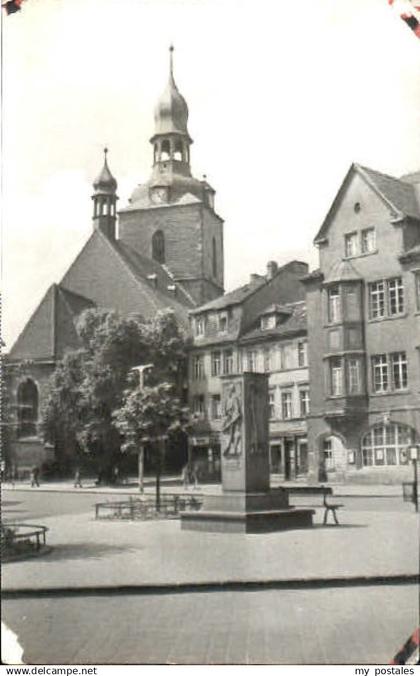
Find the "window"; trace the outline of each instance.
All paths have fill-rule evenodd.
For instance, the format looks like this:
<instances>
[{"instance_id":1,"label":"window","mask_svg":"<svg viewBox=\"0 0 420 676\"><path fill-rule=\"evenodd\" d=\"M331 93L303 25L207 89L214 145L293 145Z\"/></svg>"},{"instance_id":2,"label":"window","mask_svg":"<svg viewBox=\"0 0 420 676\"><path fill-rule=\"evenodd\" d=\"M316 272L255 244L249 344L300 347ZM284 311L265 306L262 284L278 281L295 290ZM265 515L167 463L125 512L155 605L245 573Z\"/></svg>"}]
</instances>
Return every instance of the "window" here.
<instances>
[{"instance_id":1,"label":"window","mask_svg":"<svg viewBox=\"0 0 420 676\"><path fill-rule=\"evenodd\" d=\"M261 317L260 326L262 330L264 330L271 329L276 327L276 319L275 315L265 315Z\"/></svg>"},{"instance_id":2,"label":"window","mask_svg":"<svg viewBox=\"0 0 420 676\"><path fill-rule=\"evenodd\" d=\"M378 425L374 427L366 434L362 440L362 453L363 465L368 466L399 465L397 464L405 465L408 463L407 452L407 446L414 442L414 431L406 426L392 423Z\"/></svg>"},{"instance_id":3,"label":"window","mask_svg":"<svg viewBox=\"0 0 420 676\"><path fill-rule=\"evenodd\" d=\"M216 241L214 237L213 236L212 243L212 271L213 277L217 277L217 254Z\"/></svg>"},{"instance_id":4,"label":"window","mask_svg":"<svg viewBox=\"0 0 420 676\"><path fill-rule=\"evenodd\" d=\"M369 253L376 250L376 233L374 228L368 228L361 231L361 253Z\"/></svg>"},{"instance_id":5,"label":"window","mask_svg":"<svg viewBox=\"0 0 420 676\"><path fill-rule=\"evenodd\" d=\"M255 370L256 372L257 351L249 351L247 354L247 365L248 371L254 372Z\"/></svg>"},{"instance_id":6,"label":"window","mask_svg":"<svg viewBox=\"0 0 420 676\"><path fill-rule=\"evenodd\" d=\"M337 286L330 287L328 291L328 321L331 323L335 323L341 321L341 303L339 287Z\"/></svg>"},{"instance_id":7,"label":"window","mask_svg":"<svg viewBox=\"0 0 420 676\"><path fill-rule=\"evenodd\" d=\"M221 416L221 398L219 394L215 395L212 395L211 400L211 417L214 419L219 419Z\"/></svg>"},{"instance_id":8,"label":"window","mask_svg":"<svg viewBox=\"0 0 420 676\"><path fill-rule=\"evenodd\" d=\"M391 390L398 391L405 390L408 386L408 368L406 352L396 352L389 355L385 354L375 355L372 356L372 377L373 391L377 393L387 392Z\"/></svg>"},{"instance_id":9,"label":"window","mask_svg":"<svg viewBox=\"0 0 420 676\"><path fill-rule=\"evenodd\" d=\"M325 439L323 443L323 449L325 469L330 470L334 469L334 459L333 454L332 443L331 439Z\"/></svg>"},{"instance_id":10,"label":"window","mask_svg":"<svg viewBox=\"0 0 420 676\"><path fill-rule=\"evenodd\" d=\"M218 315L218 330L220 333L224 333L227 331L228 325L228 317L226 313L223 313Z\"/></svg>"},{"instance_id":11,"label":"window","mask_svg":"<svg viewBox=\"0 0 420 676\"><path fill-rule=\"evenodd\" d=\"M331 388L331 392L332 396L339 396L343 394L343 382L342 363L342 359L336 358L331 360L330 368Z\"/></svg>"},{"instance_id":12,"label":"window","mask_svg":"<svg viewBox=\"0 0 420 676\"><path fill-rule=\"evenodd\" d=\"M299 367L303 367L307 366L307 342L305 341L299 341L297 345L298 365Z\"/></svg>"},{"instance_id":13,"label":"window","mask_svg":"<svg viewBox=\"0 0 420 676\"><path fill-rule=\"evenodd\" d=\"M401 278L396 278L388 281L388 312L390 316L398 315L404 312L404 289L403 284Z\"/></svg>"},{"instance_id":14,"label":"window","mask_svg":"<svg viewBox=\"0 0 420 676\"><path fill-rule=\"evenodd\" d=\"M224 353L224 374L229 374L233 373L233 352L230 348L230 350L225 350Z\"/></svg>"},{"instance_id":15,"label":"window","mask_svg":"<svg viewBox=\"0 0 420 676\"><path fill-rule=\"evenodd\" d=\"M205 404L204 395L197 395L193 397L193 413L197 415L203 416L205 413Z\"/></svg>"},{"instance_id":16,"label":"window","mask_svg":"<svg viewBox=\"0 0 420 676\"><path fill-rule=\"evenodd\" d=\"M407 360L405 352L398 352L390 355L391 359L392 376L393 380L393 386L395 390L402 390L406 389L408 384L407 365Z\"/></svg>"},{"instance_id":17,"label":"window","mask_svg":"<svg viewBox=\"0 0 420 676\"><path fill-rule=\"evenodd\" d=\"M265 348L264 351L263 355L264 363L264 371L269 373L272 369L272 350L269 348Z\"/></svg>"},{"instance_id":18,"label":"window","mask_svg":"<svg viewBox=\"0 0 420 676\"><path fill-rule=\"evenodd\" d=\"M204 359L202 355L197 355L193 357L193 378L196 380L200 380L204 378Z\"/></svg>"},{"instance_id":19,"label":"window","mask_svg":"<svg viewBox=\"0 0 420 676\"><path fill-rule=\"evenodd\" d=\"M204 317L196 317L195 322L195 334L197 337L204 336L205 328L205 324Z\"/></svg>"},{"instance_id":20,"label":"window","mask_svg":"<svg viewBox=\"0 0 420 676\"><path fill-rule=\"evenodd\" d=\"M352 232L354 233L349 233L345 235L345 256L348 257L355 256L359 253L358 250L358 236L357 232Z\"/></svg>"},{"instance_id":21,"label":"window","mask_svg":"<svg viewBox=\"0 0 420 676\"><path fill-rule=\"evenodd\" d=\"M371 320L388 316L390 317L399 315L404 312L404 287L401 277L387 280L382 280L369 284L369 312Z\"/></svg>"},{"instance_id":22,"label":"window","mask_svg":"<svg viewBox=\"0 0 420 676\"><path fill-rule=\"evenodd\" d=\"M34 381L28 378L20 384L17 391L18 421L18 428L17 433L19 438L26 437L31 437L36 436L37 432L38 411L39 403L38 389Z\"/></svg>"},{"instance_id":23,"label":"window","mask_svg":"<svg viewBox=\"0 0 420 676\"><path fill-rule=\"evenodd\" d=\"M372 375L373 391L379 393L388 391L389 384L388 363L386 354L381 354L372 356Z\"/></svg>"},{"instance_id":24,"label":"window","mask_svg":"<svg viewBox=\"0 0 420 676\"><path fill-rule=\"evenodd\" d=\"M370 318L379 318L385 316L385 283L381 281L369 284L369 298Z\"/></svg>"},{"instance_id":25,"label":"window","mask_svg":"<svg viewBox=\"0 0 420 676\"><path fill-rule=\"evenodd\" d=\"M269 417L272 419L276 418L276 407L275 394L275 390L270 388L269 393Z\"/></svg>"},{"instance_id":26,"label":"window","mask_svg":"<svg viewBox=\"0 0 420 676\"><path fill-rule=\"evenodd\" d=\"M289 419L293 417L292 400L292 392L288 391L283 391L281 394L282 411L282 415L283 419Z\"/></svg>"},{"instance_id":27,"label":"window","mask_svg":"<svg viewBox=\"0 0 420 676\"><path fill-rule=\"evenodd\" d=\"M165 263L165 247L164 236L163 231L159 230L153 234L152 241L152 258L160 263Z\"/></svg>"},{"instance_id":28,"label":"window","mask_svg":"<svg viewBox=\"0 0 420 676\"><path fill-rule=\"evenodd\" d=\"M279 346L280 360L280 368L285 370L290 369L294 367L294 347L292 343L288 344Z\"/></svg>"},{"instance_id":29,"label":"window","mask_svg":"<svg viewBox=\"0 0 420 676\"><path fill-rule=\"evenodd\" d=\"M304 417L308 415L310 411L310 397L309 390L307 389L300 389L299 393L300 399L300 412L302 417Z\"/></svg>"},{"instance_id":30,"label":"window","mask_svg":"<svg viewBox=\"0 0 420 676\"><path fill-rule=\"evenodd\" d=\"M220 351L216 351L218 352L213 352L211 356L211 370L212 376L219 376L221 373L221 355Z\"/></svg>"},{"instance_id":31,"label":"window","mask_svg":"<svg viewBox=\"0 0 420 676\"><path fill-rule=\"evenodd\" d=\"M349 358L347 362L348 378L348 394L356 394L360 393L361 388L360 367L360 359Z\"/></svg>"}]
</instances>

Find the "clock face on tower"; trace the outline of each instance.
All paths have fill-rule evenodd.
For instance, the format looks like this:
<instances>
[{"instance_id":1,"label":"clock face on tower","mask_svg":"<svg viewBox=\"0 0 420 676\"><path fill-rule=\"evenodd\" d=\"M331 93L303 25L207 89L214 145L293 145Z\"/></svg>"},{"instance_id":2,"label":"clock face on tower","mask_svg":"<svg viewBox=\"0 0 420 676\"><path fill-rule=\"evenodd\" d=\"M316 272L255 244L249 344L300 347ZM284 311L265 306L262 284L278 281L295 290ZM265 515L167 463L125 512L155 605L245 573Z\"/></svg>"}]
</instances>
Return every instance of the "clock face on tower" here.
<instances>
[{"instance_id":1,"label":"clock face on tower","mask_svg":"<svg viewBox=\"0 0 420 676\"><path fill-rule=\"evenodd\" d=\"M151 191L151 197L152 201L156 204L159 204L164 203L168 201L168 188L166 187L154 187Z\"/></svg>"}]
</instances>

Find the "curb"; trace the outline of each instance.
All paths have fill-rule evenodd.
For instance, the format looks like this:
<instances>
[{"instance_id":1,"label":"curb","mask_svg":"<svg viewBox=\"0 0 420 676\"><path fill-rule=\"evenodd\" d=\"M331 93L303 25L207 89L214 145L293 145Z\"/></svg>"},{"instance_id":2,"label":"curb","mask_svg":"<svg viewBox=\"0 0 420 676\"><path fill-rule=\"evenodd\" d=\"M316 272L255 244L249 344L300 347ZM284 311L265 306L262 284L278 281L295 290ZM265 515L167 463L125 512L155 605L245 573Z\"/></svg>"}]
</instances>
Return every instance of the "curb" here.
<instances>
[{"instance_id":1,"label":"curb","mask_svg":"<svg viewBox=\"0 0 420 676\"><path fill-rule=\"evenodd\" d=\"M143 595L150 594L199 593L218 591L248 591L306 589L312 589L341 587L351 587L385 585L395 585L418 584L420 577L416 574L399 574L386 576L365 576L322 578L306 578L267 580L196 582L128 585L85 587L65 587L30 589L2 589L2 599L12 599L53 596L86 596L133 594Z\"/></svg>"},{"instance_id":2,"label":"curb","mask_svg":"<svg viewBox=\"0 0 420 676\"><path fill-rule=\"evenodd\" d=\"M139 490L133 489L103 489L87 488L77 489L62 487L64 488L47 488L41 487L38 491L28 486L6 486L2 485L2 490L7 491L20 491L50 493L64 493L81 494L122 496L123 495L129 495L140 496ZM379 493L375 494L371 493L342 493L338 492L334 494L334 498L361 498L402 499L403 495L394 493ZM150 493L154 495L154 488L150 486L150 489L145 489L144 494Z\"/></svg>"}]
</instances>

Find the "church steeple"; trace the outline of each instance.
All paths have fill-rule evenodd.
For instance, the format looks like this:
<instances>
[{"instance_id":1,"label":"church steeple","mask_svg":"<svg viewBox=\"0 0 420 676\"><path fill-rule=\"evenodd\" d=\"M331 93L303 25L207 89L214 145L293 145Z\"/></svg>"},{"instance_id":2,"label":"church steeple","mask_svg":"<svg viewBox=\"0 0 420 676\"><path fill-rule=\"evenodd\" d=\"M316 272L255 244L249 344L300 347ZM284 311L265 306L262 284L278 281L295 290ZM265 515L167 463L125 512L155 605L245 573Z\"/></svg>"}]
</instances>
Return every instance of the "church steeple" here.
<instances>
[{"instance_id":1,"label":"church steeple","mask_svg":"<svg viewBox=\"0 0 420 676\"><path fill-rule=\"evenodd\" d=\"M104 164L101 172L93 184L94 190L92 198L94 204L93 217L94 228L102 231L105 235L111 239L115 239L116 235L116 205L118 198L116 194L117 186L117 182L111 173L108 165L107 158L108 149L104 147Z\"/></svg>"},{"instance_id":2,"label":"church steeple","mask_svg":"<svg viewBox=\"0 0 420 676\"><path fill-rule=\"evenodd\" d=\"M169 69L169 76L168 83L156 106L154 115L155 125L155 132L150 140L153 146L154 152L153 156L154 178L158 179L162 174L178 173L184 176L191 176L190 165L190 147L192 140L188 132L188 107L184 98L180 93L175 82L173 68L173 56L174 48L171 44L170 50Z\"/></svg>"}]
</instances>

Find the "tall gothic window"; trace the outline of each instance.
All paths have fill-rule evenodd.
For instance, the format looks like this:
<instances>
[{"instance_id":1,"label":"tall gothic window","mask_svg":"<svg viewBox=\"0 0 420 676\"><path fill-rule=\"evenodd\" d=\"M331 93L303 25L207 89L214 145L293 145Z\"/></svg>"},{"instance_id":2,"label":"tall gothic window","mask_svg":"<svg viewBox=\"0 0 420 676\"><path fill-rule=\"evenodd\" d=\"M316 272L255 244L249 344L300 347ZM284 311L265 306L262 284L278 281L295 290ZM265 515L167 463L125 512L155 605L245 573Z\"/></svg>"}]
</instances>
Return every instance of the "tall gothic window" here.
<instances>
[{"instance_id":1,"label":"tall gothic window","mask_svg":"<svg viewBox=\"0 0 420 676\"><path fill-rule=\"evenodd\" d=\"M159 230L154 233L152 240L152 255L153 259L160 263L165 263L165 244L163 231Z\"/></svg>"},{"instance_id":2,"label":"tall gothic window","mask_svg":"<svg viewBox=\"0 0 420 676\"><path fill-rule=\"evenodd\" d=\"M36 436L37 432L38 410L39 400L37 387L33 380L28 378L19 385L17 393L18 413L18 437L29 437Z\"/></svg>"},{"instance_id":3,"label":"tall gothic window","mask_svg":"<svg viewBox=\"0 0 420 676\"><path fill-rule=\"evenodd\" d=\"M212 243L212 271L213 277L217 277L217 257L216 242L215 238L213 238Z\"/></svg>"}]
</instances>

